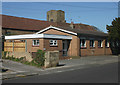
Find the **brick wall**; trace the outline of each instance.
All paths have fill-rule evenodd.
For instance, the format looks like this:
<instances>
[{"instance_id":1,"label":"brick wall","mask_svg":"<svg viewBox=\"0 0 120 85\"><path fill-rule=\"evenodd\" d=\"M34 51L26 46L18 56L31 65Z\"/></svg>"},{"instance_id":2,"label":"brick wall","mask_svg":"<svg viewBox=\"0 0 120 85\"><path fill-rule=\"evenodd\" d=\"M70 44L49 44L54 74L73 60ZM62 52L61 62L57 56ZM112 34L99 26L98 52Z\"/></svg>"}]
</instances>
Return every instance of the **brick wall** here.
<instances>
[{"instance_id":1,"label":"brick wall","mask_svg":"<svg viewBox=\"0 0 120 85\"><path fill-rule=\"evenodd\" d=\"M103 47L98 47L98 40L95 40L95 47L93 48L91 48L89 44L90 44L90 40L86 40L86 48L81 48L80 52L81 54L81 56L90 56L95 55L93 56L98 55L104 55L108 54L106 55L111 54L113 53L111 52L110 48L106 48L105 45L105 40L103 40L103 45L102 43Z\"/></svg>"},{"instance_id":2,"label":"brick wall","mask_svg":"<svg viewBox=\"0 0 120 85\"><path fill-rule=\"evenodd\" d=\"M80 49L80 38L77 36L76 36L66 33L52 29L49 30L44 32L44 33L49 34L65 35L73 36L72 37L72 41L71 39L68 51L68 56L81 56L79 55L83 56L98 55L112 54L112 53L110 49L111 48L105 48L105 40L103 40L103 47L99 48L98 47L98 40L95 40L95 48L90 48L89 44L90 42L90 40L86 40L86 47L88 48Z\"/></svg>"},{"instance_id":3,"label":"brick wall","mask_svg":"<svg viewBox=\"0 0 120 85\"><path fill-rule=\"evenodd\" d=\"M27 52L37 52L38 49L43 50L44 47L43 47L44 46L44 39L39 39L39 46L33 46L33 41L31 41L36 39L27 39ZM37 39L36 40L37 40Z\"/></svg>"},{"instance_id":4,"label":"brick wall","mask_svg":"<svg viewBox=\"0 0 120 85\"><path fill-rule=\"evenodd\" d=\"M45 34L68 35L68 36L72 36L72 40L70 41L70 44L68 49L68 56L78 56L79 55L79 50L80 48L79 48L80 46L79 46L79 41L80 41L79 38L76 36L66 33L60 31L57 31L57 30L51 29L44 32ZM61 40L61 43L62 43L62 40ZM62 49L62 46L61 46L61 49ZM62 44L61 44L62 45Z\"/></svg>"},{"instance_id":5,"label":"brick wall","mask_svg":"<svg viewBox=\"0 0 120 85\"><path fill-rule=\"evenodd\" d=\"M49 40L52 40L50 39L44 39L44 47L46 50L47 51L55 51L56 50L60 52L60 55L58 56L62 56L62 40L57 39L57 44L59 45L55 46L50 46ZM56 40L56 39L55 38L55 40Z\"/></svg>"},{"instance_id":6,"label":"brick wall","mask_svg":"<svg viewBox=\"0 0 120 85\"><path fill-rule=\"evenodd\" d=\"M90 40L86 40L86 48L82 49L80 49L80 38L77 36L66 33L52 29L48 30L42 33L49 34L63 35L67 35L72 36L72 40L69 40L70 42L68 50L68 56L81 56L79 55L83 56L98 55L112 54L110 48L105 48L105 40L103 40L103 46L102 48L98 48L98 42L99 41L95 40L95 48L90 48L89 43L90 45ZM33 44L32 40L34 39L27 39L27 52L37 52L38 49L49 51L59 50L58 51L60 52L60 56L62 56L62 51L63 49L62 44L62 40L60 39L56 40L58 41L58 46L50 46L49 40L52 40L50 39L39 39L39 46L35 46L31 45Z\"/></svg>"}]
</instances>

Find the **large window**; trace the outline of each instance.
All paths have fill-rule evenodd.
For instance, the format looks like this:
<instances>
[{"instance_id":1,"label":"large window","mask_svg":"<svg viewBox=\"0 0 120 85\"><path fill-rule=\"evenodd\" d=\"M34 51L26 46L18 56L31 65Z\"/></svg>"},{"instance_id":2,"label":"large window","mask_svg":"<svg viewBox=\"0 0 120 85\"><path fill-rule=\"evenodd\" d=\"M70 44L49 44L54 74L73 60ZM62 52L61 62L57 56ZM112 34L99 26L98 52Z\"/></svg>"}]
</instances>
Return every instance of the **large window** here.
<instances>
[{"instance_id":1,"label":"large window","mask_svg":"<svg viewBox=\"0 0 120 85\"><path fill-rule=\"evenodd\" d=\"M102 47L102 40L98 40L98 47Z\"/></svg>"},{"instance_id":2,"label":"large window","mask_svg":"<svg viewBox=\"0 0 120 85\"><path fill-rule=\"evenodd\" d=\"M50 46L57 46L57 40L50 40Z\"/></svg>"},{"instance_id":3,"label":"large window","mask_svg":"<svg viewBox=\"0 0 120 85\"><path fill-rule=\"evenodd\" d=\"M95 45L94 40L90 40L90 47L95 47Z\"/></svg>"},{"instance_id":4,"label":"large window","mask_svg":"<svg viewBox=\"0 0 120 85\"><path fill-rule=\"evenodd\" d=\"M39 40L33 40L33 46L39 46Z\"/></svg>"},{"instance_id":5,"label":"large window","mask_svg":"<svg viewBox=\"0 0 120 85\"><path fill-rule=\"evenodd\" d=\"M86 47L86 40L84 39L80 39L80 47L82 48Z\"/></svg>"}]
</instances>

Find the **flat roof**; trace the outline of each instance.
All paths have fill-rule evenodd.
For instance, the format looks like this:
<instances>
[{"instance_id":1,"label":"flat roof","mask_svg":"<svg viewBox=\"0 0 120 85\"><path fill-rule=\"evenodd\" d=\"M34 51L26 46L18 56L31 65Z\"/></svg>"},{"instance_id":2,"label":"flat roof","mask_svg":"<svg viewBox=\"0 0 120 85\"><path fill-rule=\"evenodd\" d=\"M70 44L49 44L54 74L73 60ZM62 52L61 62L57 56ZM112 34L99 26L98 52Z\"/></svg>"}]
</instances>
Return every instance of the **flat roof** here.
<instances>
[{"instance_id":1,"label":"flat roof","mask_svg":"<svg viewBox=\"0 0 120 85\"><path fill-rule=\"evenodd\" d=\"M26 34L24 35L19 35L5 36L5 38L6 40L11 39L27 39L40 38L44 38L57 39L72 39L72 36L65 35L61 35L49 34Z\"/></svg>"}]
</instances>

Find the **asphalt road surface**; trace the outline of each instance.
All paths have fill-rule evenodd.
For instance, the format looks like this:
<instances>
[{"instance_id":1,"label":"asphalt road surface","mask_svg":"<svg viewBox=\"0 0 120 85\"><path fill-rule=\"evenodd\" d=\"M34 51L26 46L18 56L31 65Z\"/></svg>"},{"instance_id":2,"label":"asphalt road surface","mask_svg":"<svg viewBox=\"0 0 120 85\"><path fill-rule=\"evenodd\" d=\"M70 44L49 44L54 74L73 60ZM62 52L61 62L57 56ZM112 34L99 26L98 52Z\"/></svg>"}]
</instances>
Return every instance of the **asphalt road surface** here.
<instances>
[{"instance_id":1,"label":"asphalt road surface","mask_svg":"<svg viewBox=\"0 0 120 85\"><path fill-rule=\"evenodd\" d=\"M60 71L56 73L42 75L30 76L17 78L13 79L3 80L3 83L118 83L118 63L109 63L111 64L99 65L95 67L92 67L81 69L72 70L63 72L61 71Z\"/></svg>"}]
</instances>

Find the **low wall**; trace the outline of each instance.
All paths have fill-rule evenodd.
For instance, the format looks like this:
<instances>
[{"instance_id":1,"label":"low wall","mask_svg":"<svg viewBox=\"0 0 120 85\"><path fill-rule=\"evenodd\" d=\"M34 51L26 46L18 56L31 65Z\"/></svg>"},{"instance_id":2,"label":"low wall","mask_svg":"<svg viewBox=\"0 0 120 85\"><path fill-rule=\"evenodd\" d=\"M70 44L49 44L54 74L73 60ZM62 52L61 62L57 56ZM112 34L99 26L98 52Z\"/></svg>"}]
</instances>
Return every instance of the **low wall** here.
<instances>
[{"instance_id":1,"label":"low wall","mask_svg":"<svg viewBox=\"0 0 120 85\"><path fill-rule=\"evenodd\" d=\"M9 52L9 54L8 52L6 56L12 56L16 58L26 57L25 58L27 59L25 60L31 62L33 59L32 60L32 55L30 53L26 52Z\"/></svg>"},{"instance_id":2,"label":"low wall","mask_svg":"<svg viewBox=\"0 0 120 85\"><path fill-rule=\"evenodd\" d=\"M54 67L58 65L59 61L59 51L47 51L45 54L45 61L44 65L46 68L50 67Z\"/></svg>"},{"instance_id":3,"label":"low wall","mask_svg":"<svg viewBox=\"0 0 120 85\"><path fill-rule=\"evenodd\" d=\"M44 66L45 68L54 67L58 65L59 63L59 51L46 51L45 54L45 59ZM26 57L25 58L25 60L31 62L33 59L32 54L27 52L7 52L6 57L8 56L12 57L12 56L16 58Z\"/></svg>"}]
</instances>

